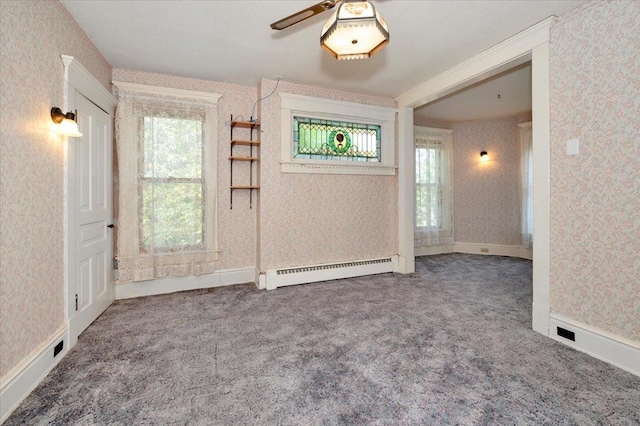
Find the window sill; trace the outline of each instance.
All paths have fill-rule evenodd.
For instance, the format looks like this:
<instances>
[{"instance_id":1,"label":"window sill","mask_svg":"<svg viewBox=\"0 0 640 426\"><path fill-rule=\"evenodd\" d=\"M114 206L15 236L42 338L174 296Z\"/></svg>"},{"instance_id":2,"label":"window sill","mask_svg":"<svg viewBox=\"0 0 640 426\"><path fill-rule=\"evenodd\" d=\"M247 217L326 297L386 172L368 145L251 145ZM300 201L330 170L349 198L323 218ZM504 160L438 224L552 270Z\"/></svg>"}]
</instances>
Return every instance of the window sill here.
<instances>
[{"instance_id":1,"label":"window sill","mask_svg":"<svg viewBox=\"0 0 640 426\"><path fill-rule=\"evenodd\" d=\"M396 168L382 165L365 164L359 165L353 164L337 164L333 163L325 164L294 162L281 162L281 173L323 174L361 175L370 175L393 176L396 174Z\"/></svg>"}]
</instances>

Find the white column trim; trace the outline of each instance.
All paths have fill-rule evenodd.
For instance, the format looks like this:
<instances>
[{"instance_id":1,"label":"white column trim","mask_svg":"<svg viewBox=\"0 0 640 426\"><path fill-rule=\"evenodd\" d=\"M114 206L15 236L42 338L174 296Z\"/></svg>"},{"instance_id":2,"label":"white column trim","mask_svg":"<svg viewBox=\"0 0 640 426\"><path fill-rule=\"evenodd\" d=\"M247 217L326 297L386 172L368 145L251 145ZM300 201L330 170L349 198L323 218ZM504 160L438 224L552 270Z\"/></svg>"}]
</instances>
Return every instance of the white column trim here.
<instances>
[{"instance_id":1,"label":"white column trim","mask_svg":"<svg viewBox=\"0 0 640 426\"><path fill-rule=\"evenodd\" d=\"M399 255L398 272L406 274L415 272L415 240L414 236L415 206L415 151L413 139L413 108L399 107L398 112L398 223L398 251Z\"/></svg>"}]
</instances>

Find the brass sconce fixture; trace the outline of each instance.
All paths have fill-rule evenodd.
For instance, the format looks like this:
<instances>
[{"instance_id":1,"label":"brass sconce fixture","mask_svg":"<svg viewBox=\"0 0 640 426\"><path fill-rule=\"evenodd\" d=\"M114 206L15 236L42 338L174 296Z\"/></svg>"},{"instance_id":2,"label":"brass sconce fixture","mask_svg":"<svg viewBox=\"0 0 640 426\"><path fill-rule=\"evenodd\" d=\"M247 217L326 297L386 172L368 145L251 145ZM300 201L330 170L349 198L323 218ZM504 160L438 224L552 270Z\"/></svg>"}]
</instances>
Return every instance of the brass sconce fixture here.
<instances>
[{"instance_id":1,"label":"brass sconce fixture","mask_svg":"<svg viewBox=\"0 0 640 426\"><path fill-rule=\"evenodd\" d=\"M51 117L54 123L59 124L58 133L64 136L71 137L80 137L84 135L79 131L77 123L75 120L75 114L72 112L67 112L65 115L59 107L53 107L51 110Z\"/></svg>"}]
</instances>

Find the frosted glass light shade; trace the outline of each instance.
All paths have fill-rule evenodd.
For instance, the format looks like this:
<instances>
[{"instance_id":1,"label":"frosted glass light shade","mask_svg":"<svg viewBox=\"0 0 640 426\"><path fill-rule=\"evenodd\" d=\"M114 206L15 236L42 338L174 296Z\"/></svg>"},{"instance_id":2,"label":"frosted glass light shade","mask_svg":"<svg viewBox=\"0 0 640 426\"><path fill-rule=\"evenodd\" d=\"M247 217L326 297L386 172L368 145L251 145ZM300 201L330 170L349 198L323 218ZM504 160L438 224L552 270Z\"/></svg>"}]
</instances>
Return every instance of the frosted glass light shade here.
<instances>
[{"instance_id":1,"label":"frosted glass light shade","mask_svg":"<svg viewBox=\"0 0 640 426\"><path fill-rule=\"evenodd\" d=\"M343 2L324 25L321 34L321 46L339 60L360 59L368 58L389 43L388 25L375 9L373 5L366 2Z\"/></svg>"},{"instance_id":2,"label":"frosted glass light shade","mask_svg":"<svg viewBox=\"0 0 640 426\"><path fill-rule=\"evenodd\" d=\"M80 137L84 135L79 131L77 123L73 120L66 118L61 122L58 130L59 134L69 137Z\"/></svg>"},{"instance_id":3,"label":"frosted glass light shade","mask_svg":"<svg viewBox=\"0 0 640 426\"><path fill-rule=\"evenodd\" d=\"M61 109L57 107L53 107L50 112L52 121L58 125L57 132L63 136L72 137L79 137L83 136L79 130L77 124L75 120L75 114L72 112L63 113Z\"/></svg>"}]
</instances>

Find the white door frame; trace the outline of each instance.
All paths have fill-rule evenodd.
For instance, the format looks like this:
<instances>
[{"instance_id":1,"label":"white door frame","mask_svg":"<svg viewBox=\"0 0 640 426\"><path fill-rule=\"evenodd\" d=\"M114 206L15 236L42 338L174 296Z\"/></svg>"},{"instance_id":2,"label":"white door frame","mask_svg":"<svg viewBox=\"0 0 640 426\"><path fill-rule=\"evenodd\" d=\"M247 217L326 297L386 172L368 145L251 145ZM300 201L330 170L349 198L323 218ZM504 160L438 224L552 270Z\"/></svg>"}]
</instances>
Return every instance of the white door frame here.
<instances>
[{"instance_id":1,"label":"white door frame","mask_svg":"<svg viewBox=\"0 0 640 426\"><path fill-rule=\"evenodd\" d=\"M70 189L73 184L73 164L69 164L69 144L66 144L64 171L64 235L65 263L64 267L65 279L65 320L67 324L67 340L69 349L75 345L79 334L70 320L75 312L75 279L71 269L75 264L76 251L75 242L75 226L76 220L73 201L74 194ZM81 93L93 103L108 113L113 119L117 102L116 98L72 56L62 55L61 58L64 65L64 111L74 111L76 107L76 91ZM108 169L108 179L113 179L113 169ZM114 285L111 280L108 285Z\"/></svg>"},{"instance_id":2,"label":"white door frame","mask_svg":"<svg viewBox=\"0 0 640 426\"><path fill-rule=\"evenodd\" d=\"M550 130L549 99L549 46L550 30L557 18L553 16L519 33L478 55L396 97L398 103L399 175L398 201L399 211L399 272L412 274L415 270L414 233L414 184L413 109L500 73L528 61L532 61L532 101L534 184L533 303L532 329L542 334L549 336L550 228Z\"/></svg>"}]
</instances>

